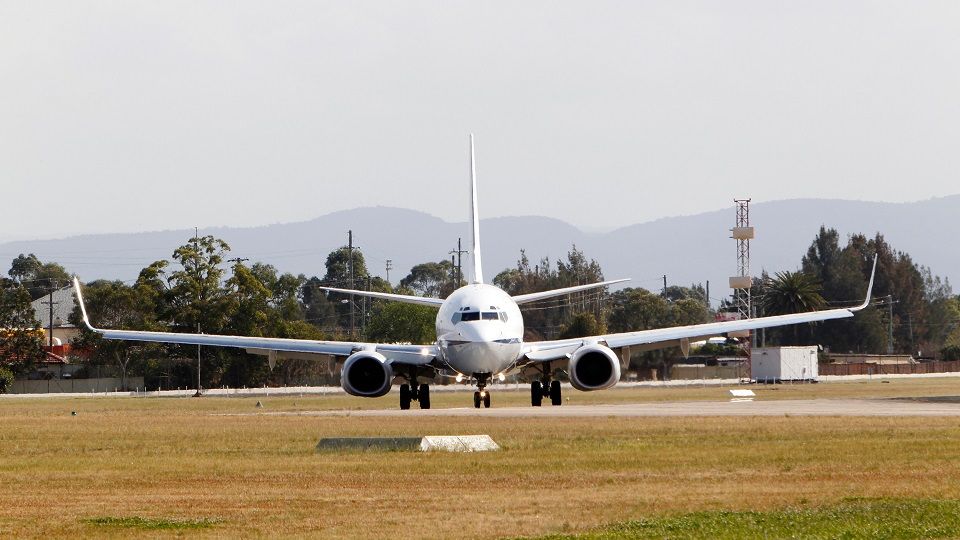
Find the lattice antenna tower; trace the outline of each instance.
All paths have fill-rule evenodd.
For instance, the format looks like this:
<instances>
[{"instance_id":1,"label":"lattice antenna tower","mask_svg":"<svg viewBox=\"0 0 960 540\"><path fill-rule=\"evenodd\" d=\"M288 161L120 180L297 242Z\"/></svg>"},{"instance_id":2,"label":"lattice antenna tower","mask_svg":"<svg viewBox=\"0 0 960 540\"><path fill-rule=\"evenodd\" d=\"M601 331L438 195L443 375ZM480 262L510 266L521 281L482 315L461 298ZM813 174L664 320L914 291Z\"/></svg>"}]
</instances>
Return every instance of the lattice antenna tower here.
<instances>
[{"instance_id":1,"label":"lattice antenna tower","mask_svg":"<svg viewBox=\"0 0 960 540\"><path fill-rule=\"evenodd\" d=\"M736 207L736 223L732 231L732 236L737 242L737 275L731 279L730 287L734 289L734 302L740 319L752 318L751 296L752 278L750 271L750 242L754 237L754 228L750 226L749 209L750 199L739 199L734 200Z\"/></svg>"},{"instance_id":2,"label":"lattice antenna tower","mask_svg":"<svg viewBox=\"0 0 960 540\"><path fill-rule=\"evenodd\" d=\"M730 286L734 291L734 303L737 310L737 318L741 320L751 318L751 297L752 277L750 273L750 242L754 237L754 228L750 226L749 213L749 207L750 199L735 199L736 217L736 223L731 233L737 244L737 275L730 277ZM746 351L746 361L742 364L740 369L745 371L747 380L751 377L751 358L752 350L750 338L751 331L729 333L729 337L747 338L743 345ZM742 371L740 379L744 379Z\"/></svg>"}]
</instances>

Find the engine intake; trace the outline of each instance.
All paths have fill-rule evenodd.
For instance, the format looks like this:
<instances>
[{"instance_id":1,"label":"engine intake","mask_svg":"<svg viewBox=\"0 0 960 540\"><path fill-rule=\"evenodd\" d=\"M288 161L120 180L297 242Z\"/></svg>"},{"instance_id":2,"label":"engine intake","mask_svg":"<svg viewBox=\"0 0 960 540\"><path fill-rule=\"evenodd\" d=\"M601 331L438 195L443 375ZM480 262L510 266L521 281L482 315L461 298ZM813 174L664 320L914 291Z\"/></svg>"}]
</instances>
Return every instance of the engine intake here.
<instances>
[{"instance_id":1,"label":"engine intake","mask_svg":"<svg viewBox=\"0 0 960 540\"><path fill-rule=\"evenodd\" d=\"M353 354L344 362L341 374L341 385L348 394L363 397L379 397L387 394L390 390L394 376L392 367L386 363L386 359L382 354L372 351L361 351Z\"/></svg>"},{"instance_id":2,"label":"engine intake","mask_svg":"<svg viewBox=\"0 0 960 540\"><path fill-rule=\"evenodd\" d=\"M619 360L611 349L602 345L594 344L582 347L576 350L571 357L569 364L569 374L571 385L578 390L585 391L603 390L612 387L619 381L621 373Z\"/></svg>"}]
</instances>

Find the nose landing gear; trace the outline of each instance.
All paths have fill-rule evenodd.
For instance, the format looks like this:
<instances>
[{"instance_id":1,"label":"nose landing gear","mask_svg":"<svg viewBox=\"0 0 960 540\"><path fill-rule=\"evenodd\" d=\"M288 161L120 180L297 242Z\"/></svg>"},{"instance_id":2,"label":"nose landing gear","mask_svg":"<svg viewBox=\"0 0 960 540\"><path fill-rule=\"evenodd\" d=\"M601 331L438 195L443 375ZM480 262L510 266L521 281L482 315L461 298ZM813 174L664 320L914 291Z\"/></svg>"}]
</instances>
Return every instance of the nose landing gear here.
<instances>
[{"instance_id":1,"label":"nose landing gear","mask_svg":"<svg viewBox=\"0 0 960 540\"><path fill-rule=\"evenodd\" d=\"M482 404L484 408L489 408L491 403L490 392L483 390L485 391L476 391L474 394L474 408L480 408L481 404Z\"/></svg>"},{"instance_id":2,"label":"nose landing gear","mask_svg":"<svg viewBox=\"0 0 960 540\"><path fill-rule=\"evenodd\" d=\"M490 393L485 390L490 374L475 374L478 390L474 394L474 407L479 409L482 403L484 408L489 408L491 403Z\"/></svg>"}]
</instances>

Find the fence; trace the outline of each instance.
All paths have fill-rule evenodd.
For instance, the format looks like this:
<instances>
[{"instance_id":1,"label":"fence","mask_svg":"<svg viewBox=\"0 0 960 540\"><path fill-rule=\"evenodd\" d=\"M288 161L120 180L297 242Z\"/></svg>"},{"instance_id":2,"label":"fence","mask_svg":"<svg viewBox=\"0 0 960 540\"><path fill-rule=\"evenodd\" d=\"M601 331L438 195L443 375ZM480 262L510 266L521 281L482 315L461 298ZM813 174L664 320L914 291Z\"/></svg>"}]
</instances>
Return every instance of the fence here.
<instances>
[{"instance_id":1,"label":"fence","mask_svg":"<svg viewBox=\"0 0 960 540\"><path fill-rule=\"evenodd\" d=\"M881 364L865 363L843 364L819 364L819 375L871 375L894 374L914 374L960 372L960 361L937 361L911 364Z\"/></svg>"},{"instance_id":2,"label":"fence","mask_svg":"<svg viewBox=\"0 0 960 540\"><path fill-rule=\"evenodd\" d=\"M670 370L670 380L677 380L719 379L734 379L741 378L745 372L742 368L735 366L708 366L686 365L674 365Z\"/></svg>"},{"instance_id":3,"label":"fence","mask_svg":"<svg viewBox=\"0 0 960 540\"><path fill-rule=\"evenodd\" d=\"M91 378L89 379L60 379L38 380L16 380L7 392L11 394L73 393L110 392L122 389L121 378ZM144 377L127 377L126 382L128 389L144 388Z\"/></svg>"}]
</instances>

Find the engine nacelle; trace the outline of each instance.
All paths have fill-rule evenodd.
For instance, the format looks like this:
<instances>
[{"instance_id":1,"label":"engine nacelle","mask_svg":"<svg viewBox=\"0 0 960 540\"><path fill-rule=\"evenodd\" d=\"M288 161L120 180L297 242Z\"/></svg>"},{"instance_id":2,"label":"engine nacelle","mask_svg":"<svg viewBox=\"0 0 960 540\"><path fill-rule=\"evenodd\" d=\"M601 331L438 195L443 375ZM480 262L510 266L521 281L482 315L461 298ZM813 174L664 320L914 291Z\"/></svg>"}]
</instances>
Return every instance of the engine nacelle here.
<instances>
[{"instance_id":1,"label":"engine nacelle","mask_svg":"<svg viewBox=\"0 0 960 540\"><path fill-rule=\"evenodd\" d=\"M343 365L341 373L341 386L348 394L363 397L379 397L387 394L390 390L394 376L392 368L382 354L374 351L359 351L348 357Z\"/></svg>"},{"instance_id":2,"label":"engine nacelle","mask_svg":"<svg viewBox=\"0 0 960 540\"><path fill-rule=\"evenodd\" d=\"M594 344L581 347L572 354L569 363L569 377L572 386L578 390L585 391L603 390L612 387L619 381L621 374L619 359L611 349L602 345Z\"/></svg>"}]
</instances>

